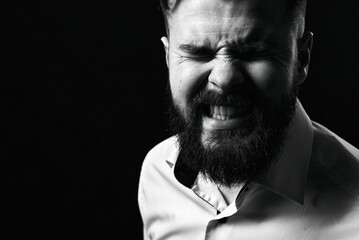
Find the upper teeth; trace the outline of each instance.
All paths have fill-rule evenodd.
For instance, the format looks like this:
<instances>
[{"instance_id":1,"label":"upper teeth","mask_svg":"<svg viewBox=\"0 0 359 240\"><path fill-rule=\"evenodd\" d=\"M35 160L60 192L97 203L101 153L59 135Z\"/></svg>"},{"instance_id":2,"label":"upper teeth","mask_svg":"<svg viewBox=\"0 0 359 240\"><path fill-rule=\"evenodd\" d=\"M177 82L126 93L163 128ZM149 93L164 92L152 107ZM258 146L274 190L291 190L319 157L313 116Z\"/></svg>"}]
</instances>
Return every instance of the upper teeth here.
<instances>
[{"instance_id":1,"label":"upper teeth","mask_svg":"<svg viewBox=\"0 0 359 240\"><path fill-rule=\"evenodd\" d=\"M211 117L223 120L227 120L238 116L246 111L246 107L232 106L226 106L210 105L210 115Z\"/></svg>"}]
</instances>

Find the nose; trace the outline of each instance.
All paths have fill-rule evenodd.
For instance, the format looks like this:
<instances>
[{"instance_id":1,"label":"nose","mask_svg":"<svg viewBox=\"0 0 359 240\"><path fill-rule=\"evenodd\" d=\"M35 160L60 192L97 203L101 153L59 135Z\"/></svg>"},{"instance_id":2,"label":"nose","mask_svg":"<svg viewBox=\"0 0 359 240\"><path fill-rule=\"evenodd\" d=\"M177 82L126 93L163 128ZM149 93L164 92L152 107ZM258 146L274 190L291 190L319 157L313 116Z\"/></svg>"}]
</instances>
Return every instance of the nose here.
<instances>
[{"instance_id":1,"label":"nose","mask_svg":"<svg viewBox=\"0 0 359 240\"><path fill-rule=\"evenodd\" d=\"M230 92L236 85L243 83L244 80L243 75L239 66L231 61L227 60L218 60L220 61L216 62L208 78L208 80L216 89L217 87L221 92L226 93Z\"/></svg>"}]
</instances>

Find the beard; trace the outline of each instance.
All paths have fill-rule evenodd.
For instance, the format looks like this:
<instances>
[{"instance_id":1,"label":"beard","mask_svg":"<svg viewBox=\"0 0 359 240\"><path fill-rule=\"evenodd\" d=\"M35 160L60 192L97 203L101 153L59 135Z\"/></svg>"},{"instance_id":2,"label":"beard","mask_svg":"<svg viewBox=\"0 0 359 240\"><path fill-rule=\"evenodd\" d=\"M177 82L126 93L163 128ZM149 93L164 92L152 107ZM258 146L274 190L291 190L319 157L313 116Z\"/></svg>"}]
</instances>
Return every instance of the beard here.
<instances>
[{"instance_id":1,"label":"beard","mask_svg":"<svg viewBox=\"0 0 359 240\"><path fill-rule=\"evenodd\" d=\"M194 177L200 172L208 179L219 185L230 187L236 186L245 182L264 171L275 162L284 145L289 127L294 115L298 90L294 81L293 87L286 95L281 97L280 101L274 102L264 97L252 86L246 85L232 91L228 94L223 94L213 91L202 90L187 104L186 109L180 109L179 104L174 101L169 86L167 92L169 127L170 133L178 136L179 153L175 169ZM236 129L212 129L208 131L202 127L202 116L209 105L236 105L248 103L257 113L255 118L246 125Z\"/></svg>"}]
</instances>

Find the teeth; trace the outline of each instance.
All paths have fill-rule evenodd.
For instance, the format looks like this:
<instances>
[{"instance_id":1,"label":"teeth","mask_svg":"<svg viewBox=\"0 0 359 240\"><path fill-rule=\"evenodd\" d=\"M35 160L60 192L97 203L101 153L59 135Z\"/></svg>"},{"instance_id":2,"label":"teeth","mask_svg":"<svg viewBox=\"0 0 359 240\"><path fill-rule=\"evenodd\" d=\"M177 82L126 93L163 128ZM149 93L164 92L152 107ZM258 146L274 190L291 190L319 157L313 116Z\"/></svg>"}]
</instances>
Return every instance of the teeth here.
<instances>
[{"instance_id":1,"label":"teeth","mask_svg":"<svg viewBox=\"0 0 359 240\"><path fill-rule=\"evenodd\" d=\"M213 115L214 113L214 106L212 105L210 105L210 115Z\"/></svg>"},{"instance_id":2,"label":"teeth","mask_svg":"<svg viewBox=\"0 0 359 240\"><path fill-rule=\"evenodd\" d=\"M247 106L240 106L242 107L234 106L226 106L210 105L210 115L213 119L214 118L222 120L228 120L237 117L241 115L247 111Z\"/></svg>"},{"instance_id":3,"label":"teeth","mask_svg":"<svg viewBox=\"0 0 359 240\"><path fill-rule=\"evenodd\" d=\"M215 114L211 117L222 120L226 120L229 119L225 116L217 114Z\"/></svg>"},{"instance_id":4,"label":"teeth","mask_svg":"<svg viewBox=\"0 0 359 240\"><path fill-rule=\"evenodd\" d=\"M227 107L225 106L220 106L220 114L223 115L227 115Z\"/></svg>"}]
</instances>

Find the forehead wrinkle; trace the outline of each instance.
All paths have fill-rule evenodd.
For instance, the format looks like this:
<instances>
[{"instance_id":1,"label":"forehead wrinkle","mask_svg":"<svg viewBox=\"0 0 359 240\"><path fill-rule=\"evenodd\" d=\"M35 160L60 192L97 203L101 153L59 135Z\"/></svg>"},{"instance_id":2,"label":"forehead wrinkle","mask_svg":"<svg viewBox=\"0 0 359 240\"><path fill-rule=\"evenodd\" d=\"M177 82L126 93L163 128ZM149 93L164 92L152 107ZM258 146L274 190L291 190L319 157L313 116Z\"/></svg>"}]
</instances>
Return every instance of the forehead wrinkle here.
<instances>
[{"instance_id":1,"label":"forehead wrinkle","mask_svg":"<svg viewBox=\"0 0 359 240\"><path fill-rule=\"evenodd\" d=\"M224 21L223 23L235 18L236 19L242 18L242 20L246 18L248 13L248 7L238 7L236 1L230 1L226 0L224 1L220 0L216 2L215 7L211 1L207 3L206 0L182 0L178 7L170 19L171 25L176 21L176 24L183 22L187 22L186 20L190 17L193 21L193 23L198 24L202 21L206 21L206 18L209 16L218 23ZM180 12L182 14L177 14Z\"/></svg>"},{"instance_id":2,"label":"forehead wrinkle","mask_svg":"<svg viewBox=\"0 0 359 240\"><path fill-rule=\"evenodd\" d=\"M245 4L245 1L239 0L217 0L215 6L210 2L205 2L208 0L182 0L175 12L171 16L175 18L177 12L182 12L183 17L194 16L198 17L201 14L209 14L210 16L219 18L226 19L238 18L238 16L247 17L260 17L261 14L268 15L270 11L267 4ZM249 0L252 1L257 1L255 0ZM274 16L269 16L272 18ZM269 0L272 1L276 0ZM278 6L275 7L278 8Z\"/></svg>"},{"instance_id":3,"label":"forehead wrinkle","mask_svg":"<svg viewBox=\"0 0 359 240\"><path fill-rule=\"evenodd\" d=\"M206 19L199 19L196 17L192 18L190 22L185 20L183 21L178 21L176 25L172 28L173 32L181 38L186 39L199 39L195 41L203 41L203 39L208 38L219 41L222 39L227 39L236 38L240 36L244 37L249 34L252 30L250 29L258 28L259 24L255 23L255 20L247 19L242 17L230 18L226 18L224 21L223 18L212 18L211 21L206 21ZM233 24L234 21L231 19L235 19L236 24Z\"/></svg>"},{"instance_id":4,"label":"forehead wrinkle","mask_svg":"<svg viewBox=\"0 0 359 240\"><path fill-rule=\"evenodd\" d=\"M202 2L206 0L184 0L178 7L174 13L170 30L172 34L176 36L176 42L181 42L181 44L191 44L195 46L204 46L213 49L222 47L231 42L236 43L255 41L269 41L277 37L272 34L276 29L281 28L277 20L268 19L270 13L263 13L263 10L258 12L258 8L262 8L265 6L251 5L245 5L245 7L237 7L235 1L216 1L217 5L205 4ZM219 4L219 12L215 7ZM192 2L188 6L186 2Z\"/></svg>"},{"instance_id":5,"label":"forehead wrinkle","mask_svg":"<svg viewBox=\"0 0 359 240\"><path fill-rule=\"evenodd\" d=\"M217 49L222 48L228 46L235 46L252 42L267 42L270 40L271 30L259 24L254 25L249 24L248 25L238 26L232 29L235 30L219 31L203 31L203 30L199 33L194 30L194 31L186 37L182 35L182 38L179 43L175 44L178 46L182 44L188 44L201 47L201 46L206 47L213 49Z\"/></svg>"},{"instance_id":6,"label":"forehead wrinkle","mask_svg":"<svg viewBox=\"0 0 359 240\"><path fill-rule=\"evenodd\" d=\"M201 0L181 0L181 1L171 18L171 23L175 22L177 24L183 21L186 22L186 19L191 18L195 21L204 21L206 17L211 16L212 19L216 19L217 24L222 20L224 24L234 18L241 20L253 19L266 22L267 24L282 25L286 21L283 18L283 0L269 0L270 4L267 2L260 3L259 0L213 0L217 3L213 5L213 1ZM256 4L246 4L247 1L254 1ZM180 12L182 14L176 14Z\"/></svg>"}]
</instances>

